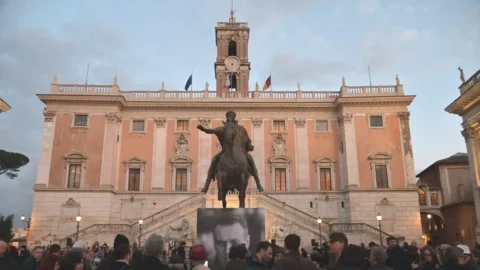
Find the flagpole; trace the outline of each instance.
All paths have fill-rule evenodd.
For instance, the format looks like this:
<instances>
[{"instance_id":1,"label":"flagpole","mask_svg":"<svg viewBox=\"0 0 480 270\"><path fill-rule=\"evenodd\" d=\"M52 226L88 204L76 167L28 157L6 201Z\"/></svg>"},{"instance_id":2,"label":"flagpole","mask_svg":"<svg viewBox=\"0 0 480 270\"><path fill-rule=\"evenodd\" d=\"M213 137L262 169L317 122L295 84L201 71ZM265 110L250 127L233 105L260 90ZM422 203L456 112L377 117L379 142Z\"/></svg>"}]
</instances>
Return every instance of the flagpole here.
<instances>
[{"instance_id":1,"label":"flagpole","mask_svg":"<svg viewBox=\"0 0 480 270\"><path fill-rule=\"evenodd\" d=\"M270 72L270 90L273 91L273 86L272 88L273 83L272 85L271 71Z\"/></svg>"},{"instance_id":2,"label":"flagpole","mask_svg":"<svg viewBox=\"0 0 480 270\"><path fill-rule=\"evenodd\" d=\"M191 91L193 91L193 71L192 69L191 76L192 80L191 87Z\"/></svg>"}]
</instances>

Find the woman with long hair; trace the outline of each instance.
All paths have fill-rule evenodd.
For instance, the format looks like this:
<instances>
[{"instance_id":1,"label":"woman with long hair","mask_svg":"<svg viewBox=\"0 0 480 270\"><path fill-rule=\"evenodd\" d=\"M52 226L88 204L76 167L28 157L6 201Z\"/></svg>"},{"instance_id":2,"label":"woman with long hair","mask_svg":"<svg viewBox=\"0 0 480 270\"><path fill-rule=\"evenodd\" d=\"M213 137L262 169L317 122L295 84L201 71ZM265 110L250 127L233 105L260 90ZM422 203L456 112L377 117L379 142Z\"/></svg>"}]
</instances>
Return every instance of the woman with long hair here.
<instances>
[{"instance_id":1,"label":"woman with long hair","mask_svg":"<svg viewBox=\"0 0 480 270\"><path fill-rule=\"evenodd\" d=\"M441 261L440 256L438 253L432 246L426 245L421 249L420 254L420 262L416 262L412 263L412 268L418 270L432 270L439 269L442 265Z\"/></svg>"}]
</instances>

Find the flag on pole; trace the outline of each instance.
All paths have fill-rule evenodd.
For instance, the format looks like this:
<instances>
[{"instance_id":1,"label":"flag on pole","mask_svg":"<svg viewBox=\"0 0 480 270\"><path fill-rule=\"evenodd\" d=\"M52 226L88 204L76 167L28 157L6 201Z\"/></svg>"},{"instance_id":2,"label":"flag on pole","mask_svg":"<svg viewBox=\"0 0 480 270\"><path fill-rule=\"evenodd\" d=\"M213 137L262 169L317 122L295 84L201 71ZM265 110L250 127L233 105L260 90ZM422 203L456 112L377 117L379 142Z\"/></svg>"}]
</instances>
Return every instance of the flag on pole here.
<instances>
[{"instance_id":1,"label":"flag on pole","mask_svg":"<svg viewBox=\"0 0 480 270\"><path fill-rule=\"evenodd\" d=\"M227 74L227 77L224 88L227 89L229 89L231 87L232 83L232 74Z\"/></svg>"},{"instance_id":2,"label":"flag on pole","mask_svg":"<svg viewBox=\"0 0 480 270\"><path fill-rule=\"evenodd\" d=\"M191 74L186 83L185 87L185 91L189 91L188 90L192 84L193 79L192 78L193 74Z\"/></svg>"},{"instance_id":3,"label":"flag on pole","mask_svg":"<svg viewBox=\"0 0 480 270\"><path fill-rule=\"evenodd\" d=\"M264 85L263 90L264 91L270 88L271 84L271 74L267 79Z\"/></svg>"}]
</instances>

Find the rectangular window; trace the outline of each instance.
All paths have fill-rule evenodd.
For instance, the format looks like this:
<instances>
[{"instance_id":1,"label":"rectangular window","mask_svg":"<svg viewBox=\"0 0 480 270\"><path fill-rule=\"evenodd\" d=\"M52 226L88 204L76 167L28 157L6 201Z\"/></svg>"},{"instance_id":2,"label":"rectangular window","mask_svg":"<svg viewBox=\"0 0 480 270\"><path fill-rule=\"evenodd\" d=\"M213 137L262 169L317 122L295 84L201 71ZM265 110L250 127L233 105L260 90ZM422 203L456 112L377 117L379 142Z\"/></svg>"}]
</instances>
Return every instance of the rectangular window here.
<instances>
[{"instance_id":1,"label":"rectangular window","mask_svg":"<svg viewBox=\"0 0 480 270\"><path fill-rule=\"evenodd\" d=\"M283 120L274 120L273 123L273 132L285 132L286 130L285 125L285 121Z\"/></svg>"},{"instance_id":2,"label":"rectangular window","mask_svg":"<svg viewBox=\"0 0 480 270\"><path fill-rule=\"evenodd\" d=\"M128 191L140 191L140 168L131 168L129 169L128 186Z\"/></svg>"},{"instance_id":3,"label":"rectangular window","mask_svg":"<svg viewBox=\"0 0 480 270\"><path fill-rule=\"evenodd\" d=\"M431 192L433 193L430 193L431 204L434 205L438 205L438 194L435 192Z\"/></svg>"},{"instance_id":4,"label":"rectangular window","mask_svg":"<svg viewBox=\"0 0 480 270\"><path fill-rule=\"evenodd\" d=\"M177 120L177 127L176 131L179 132L185 132L189 131L189 120Z\"/></svg>"},{"instance_id":5,"label":"rectangular window","mask_svg":"<svg viewBox=\"0 0 480 270\"><path fill-rule=\"evenodd\" d=\"M144 132L145 130L145 121L143 120L133 120L132 123L132 131L135 132Z\"/></svg>"},{"instance_id":6,"label":"rectangular window","mask_svg":"<svg viewBox=\"0 0 480 270\"><path fill-rule=\"evenodd\" d=\"M388 185L388 179L387 166L385 165L375 165L375 169L376 181L377 188L389 188Z\"/></svg>"},{"instance_id":7,"label":"rectangular window","mask_svg":"<svg viewBox=\"0 0 480 270\"><path fill-rule=\"evenodd\" d=\"M88 120L88 115L75 115L74 126L85 127L87 126Z\"/></svg>"},{"instance_id":8,"label":"rectangular window","mask_svg":"<svg viewBox=\"0 0 480 270\"><path fill-rule=\"evenodd\" d=\"M383 117L381 116L370 116L370 127L383 127Z\"/></svg>"},{"instance_id":9,"label":"rectangular window","mask_svg":"<svg viewBox=\"0 0 480 270\"><path fill-rule=\"evenodd\" d=\"M81 174L81 164L70 164L69 167L69 172L68 179L67 188L80 188Z\"/></svg>"},{"instance_id":10,"label":"rectangular window","mask_svg":"<svg viewBox=\"0 0 480 270\"><path fill-rule=\"evenodd\" d=\"M329 168L320 168L320 186L321 190L332 190L332 186L331 169Z\"/></svg>"},{"instance_id":11,"label":"rectangular window","mask_svg":"<svg viewBox=\"0 0 480 270\"><path fill-rule=\"evenodd\" d=\"M426 204L426 199L424 190L420 189L419 189L418 193L419 199L419 203L422 204Z\"/></svg>"},{"instance_id":12,"label":"rectangular window","mask_svg":"<svg viewBox=\"0 0 480 270\"><path fill-rule=\"evenodd\" d=\"M316 132L328 132L328 121L326 120L317 120L316 123Z\"/></svg>"},{"instance_id":13,"label":"rectangular window","mask_svg":"<svg viewBox=\"0 0 480 270\"><path fill-rule=\"evenodd\" d=\"M176 191L187 191L187 169L185 168L177 168L176 171L175 190Z\"/></svg>"},{"instance_id":14,"label":"rectangular window","mask_svg":"<svg viewBox=\"0 0 480 270\"><path fill-rule=\"evenodd\" d=\"M286 168L275 168L275 190L278 191L286 191L287 189L286 184Z\"/></svg>"}]
</instances>

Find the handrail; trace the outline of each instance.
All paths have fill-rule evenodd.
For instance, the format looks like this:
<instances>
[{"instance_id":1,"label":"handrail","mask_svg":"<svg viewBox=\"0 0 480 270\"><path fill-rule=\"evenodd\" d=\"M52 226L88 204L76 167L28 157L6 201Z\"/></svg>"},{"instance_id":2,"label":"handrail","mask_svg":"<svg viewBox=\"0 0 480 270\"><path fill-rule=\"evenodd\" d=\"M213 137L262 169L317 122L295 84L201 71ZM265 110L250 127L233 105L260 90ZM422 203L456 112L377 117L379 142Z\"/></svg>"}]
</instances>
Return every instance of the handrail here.
<instances>
[{"instance_id":1,"label":"handrail","mask_svg":"<svg viewBox=\"0 0 480 270\"><path fill-rule=\"evenodd\" d=\"M380 237L380 230L377 228L369 224L365 223L333 223L329 225L330 229L330 232L337 232L335 231L344 232L358 232L362 231L368 233L373 236L378 237ZM383 231L381 231L382 237L393 237L392 235L387 233Z\"/></svg>"}]
</instances>

